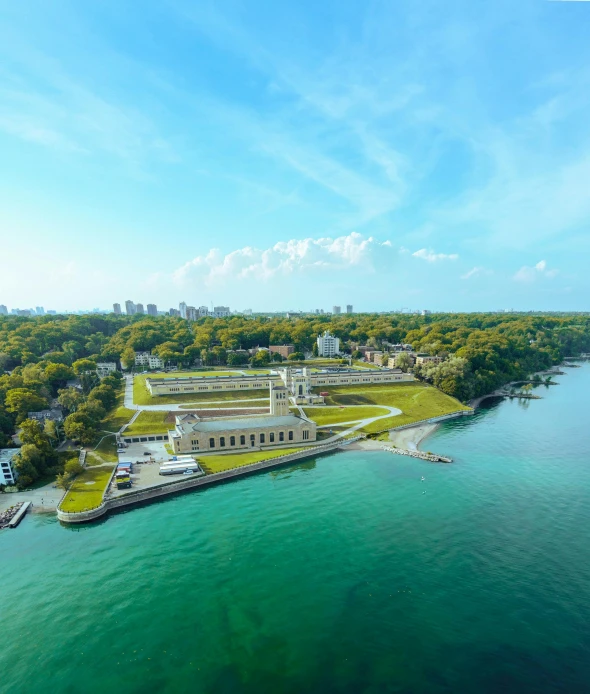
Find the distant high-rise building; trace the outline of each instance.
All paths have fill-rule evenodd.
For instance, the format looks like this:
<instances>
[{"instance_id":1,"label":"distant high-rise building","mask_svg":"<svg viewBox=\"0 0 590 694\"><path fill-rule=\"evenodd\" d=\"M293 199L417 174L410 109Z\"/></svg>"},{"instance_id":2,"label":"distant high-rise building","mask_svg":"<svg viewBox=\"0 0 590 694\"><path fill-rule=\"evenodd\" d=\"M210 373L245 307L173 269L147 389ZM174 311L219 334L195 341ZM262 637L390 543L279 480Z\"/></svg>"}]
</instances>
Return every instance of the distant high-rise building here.
<instances>
[{"instance_id":1,"label":"distant high-rise building","mask_svg":"<svg viewBox=\"0 0 590 694\"><path fill-rule=\"evenodd\" d=\"M47 313L49 315L56 315L56 311L54 310L48 310Z\"/></svg>"},{"instance_id":2,"label":"distant high-rise building","mask_svg":"<svg viewBox=\"0 0 590 694\"><path fill-rule=\"evenodd\" d=\"M180 317L186 319L187 317L187 305L184 301L179 304L179 307Z\"/></svg>"},{"instance_id":3,"label":"distant high-rise building","mask_svg":"<svg viewBox=\"0 0 590 694\"><path fill-rule=\"evenodd\" d=\"M174 308L170 308L168 314L169 316L178 317L180 316L180 312L179 310Z\"/></svg>"},{"instance_id":4,"label":"distant high-rise building","mask_svg":"<svg viewBox=\"0 0 590 694\"><path fill-rule=\"evenodd\" d=\"M209 315L209 311L207 306L200 306L198 310L199 316L200 318L205 317L207 317Z\"/></svg>"},{"instance_id":5,"label":"distant high-rise building","mask_svg":"<svg viewBox=\"0 0 590 694\"><path fill-rule=\"evenodd\" d=\"M346 313L348 314L352 314L353 312L353 305L347 305L346 308Z\"/></svg>"},{"instance_id":6,"label":"distant high-rise building","mask_svg":"<svg viewBox=\"0 0 590 694\"><path fill-rule=\"evenodd\" d=\"M333 306L333 310L332 313L336 315L340 314L341 312L341 307L339 306Z\"/></svg>"},{"instance_id":7,"label":"distant high-rise building","mask_svg":"<svg viewBox=\"0 0 590 694\"><path fill-rule=\"evenodd\" d=\"M196 321L198 317L198 310L194 307L192 306L188 306L186 310L186 316L187 320L192 321Z\"/></svg>"},{"instance_id":8,"label":"distant high-rise building","mask_svg":"<svg viewBox=\"0 0 590 694\"><path fill-rule=\"evenodd\" d=\"M321 356L332 357L340 353L340 342L338 338L329 333L329 331L325 331L322 335L319 335L317 339L318 351L318 355Z\"/></svg>"},{"instance_id":9,"label":"distant high-rise building","mask_svg":"<svg viewBox=\"0 0 590 694\"><path fill-rule=\"evenodd\" d=\"M243 315L250 316L252 315L252 309L246 309L243 311Z\"/></svg>"},{"instance_id":10,"label":"distant high-rise building","mask_svg":"<svg viewBox=\"0 0 590 694\"><path fill-rule=\"evenodd\" d=\"M0 315L7 315L8 313L7 307L4 305L0 305Z\"/></svg>"},{"instance_id":11,"label":"distant high-rise building","mask_svg":"<svg viewBox=\"0 0 590 694\"><path fill-rule=\"evenodd\" d=\"M157 306L154 304L147 304L147 314L151 316L156 316L158 315Z\"/></svg>"},{"instance_id":12,"label":"distant high-rise building","mask_svg":"<svg viewBox=\"0 0 590 694\"><path fill-rule=\"evenodd\" d=\"M118 303L114 303L113 306L113 310L116 316L117 315L121 315L121 305Z\"/></svg>"},{"instance_id":13,"label":"distant high-rise building","mask_svg":"<svg viewBox=\"0 0 590 694\"><path fill-rule=\"evenodd\" d=\"M44 307L40 306L37 306L35 310L37 315L44 315L45 313Z\"/></svg>"},{"instance_id":14,"label":"distant high-rise building","mask_svg":"<svg viewBox=\"0 0 590 694\"><path fill-rule=\"evenodd\" d=\"M128 315L135 315L136 311L136 306L134 302L128 299L125 303L127 316Z\"/></svg>"},{"instance_id":15,"label":"distant high-rise building","mask_svg":"<svg viewBox=\"0 0 590 694\"><path fill-rule=\"evenodd\" d=\"M139 314L144 314L144 309L143 304L139 303L137 303L136 306L136 313Z\"/></svg>"},{"instance_id":16,"label":"distant high-rise building","mask_svg":"<svg viewBox=\"0 0 590 694\"><path fill-rule=\"evenodd\" d=\"M217 318L227 317L230 315L230 311L229 307L223 306L216 306L218 307L214 307L213 314L214 317Z\"/></svg>"}]
</instances>

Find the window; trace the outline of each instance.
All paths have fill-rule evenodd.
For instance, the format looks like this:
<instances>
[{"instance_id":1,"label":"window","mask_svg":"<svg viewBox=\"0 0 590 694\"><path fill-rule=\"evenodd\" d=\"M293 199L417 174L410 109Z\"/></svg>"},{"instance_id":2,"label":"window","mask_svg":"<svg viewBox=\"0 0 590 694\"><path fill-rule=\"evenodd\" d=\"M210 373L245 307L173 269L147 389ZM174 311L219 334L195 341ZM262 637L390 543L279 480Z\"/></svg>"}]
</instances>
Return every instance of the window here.
<instances>
[{"instance_id":1,"label":"window","mask_svg":"<svg viewBox=\"0 0 590 694\"><path fill-rule=\"evenodd\" d=\"M274 443L275 439L275 435L274 432L272 432L269 434L270 442L273 443Z\"/></svg>"},{"instance_id":2,"label":"window","mask_svg":"<svg viewBox=\"0 0 590 694\"><path fill-rule=\"evenodd\" d=\"M260 442L261 444L265 443L265 435L266 434L262 433L260 435Z\"/></svg>"},{"instance_id":3,"label":"window","mask_svg":"<svg viewBox=\"0 0 590 694\"><path fill-rule=\"evenodd\" d=\"M225 447L225 437L220 437L220 447Z\"/></svg>"},{"instance_id":4,"label":"window","mask_svg":"<svg viewBox=\"0 0 590 694\"><path fill-rule=\"evenodd\" d=\"M293 441L293 434L294 432L292 430L288 432L288 439L289 441Z\"/></svg>"},{"instance_id":5,"label":"window","mask_svg":"<svg viewBox=\"0 0 590 694\"><path fill-rule=\"evenodd\" d=\"M307 430L303 430L303 440L308 440L309 438L309 431Z\"/></svg>"},{"instance_id":6,"label":"window","mask_svg":"<svg viewBox=\"0 0 590 694\"><path fill-rule=\"evenodd\" d=\"M236 445L236 441L235 436L231 436L230 439L230 446L232 446L232 447Z\"/></svg>"},{"instance_id":7,"label":"window","mask_svg":"<svg viewBox=\"0 0 590 694\"><path fill-rule=\"evenodd\" d=\"M240 445L245 446L246 442L246 440L245 435L241 435L240 438Z\"/></svg>"},{"instance_id":8,"label":"window","mask_svg":"<svg viewBox=\"0 0 590 694\"><path fill-rule=\"evenodd\" d=\"M210 448L215 448L215 442L214 438L210 438L209 440L209 444Z\"/></svg>"},{"instance_id":9,"label":"window","mask_svg":"<svg viewBox=\"0 0 590 694\"><path fill-rule=\"evenodd\" d=\"M284 432L282 431L280 432L279 433L279 442L283 442L284 440Z\"/></svg>"}]
</instances>

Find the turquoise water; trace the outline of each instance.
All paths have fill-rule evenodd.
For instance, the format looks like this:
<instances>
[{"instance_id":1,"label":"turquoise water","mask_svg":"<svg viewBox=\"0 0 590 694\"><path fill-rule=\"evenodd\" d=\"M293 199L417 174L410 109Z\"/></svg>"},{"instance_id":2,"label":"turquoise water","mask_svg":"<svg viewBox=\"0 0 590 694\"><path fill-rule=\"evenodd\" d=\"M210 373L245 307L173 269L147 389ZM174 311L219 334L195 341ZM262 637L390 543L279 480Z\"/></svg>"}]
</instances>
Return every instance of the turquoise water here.
<instances>
[{"instance_id":1,"label":"turquoise water","mask_svg":"<svg viewBox=\"0 0 590 694\"><path fill-rule=\"evenodd\" d=\"M453 465L437 465L380 452L350 451L143 507L84 528L70 529L42 516L28 516L17 530L0 533L0 614L1 618L0 691L13 693L178 692L252 693L271 692L325 693L590 692L590 444L589 421L590 364L559 378L561 385L537 390L543 401L493 403L473 417L445 424L423 446L455 457Z\"/></svg>"}]
</instances>

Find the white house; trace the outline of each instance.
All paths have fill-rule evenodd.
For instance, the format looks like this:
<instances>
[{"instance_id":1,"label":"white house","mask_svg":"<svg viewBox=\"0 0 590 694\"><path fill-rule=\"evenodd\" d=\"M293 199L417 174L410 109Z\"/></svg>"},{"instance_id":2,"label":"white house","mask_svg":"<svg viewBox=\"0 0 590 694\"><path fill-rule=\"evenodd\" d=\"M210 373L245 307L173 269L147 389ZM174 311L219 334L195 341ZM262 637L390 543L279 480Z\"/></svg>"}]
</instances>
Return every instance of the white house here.
<instances>
[{"instance_id":1,"label":"white house","mask_svg":"<svg viewBox=\"0 0 590 694\"><path fill-rule=\"evenodd\" d=\"M135 366L141 366L146 367L150 369L160 369L164 367L164 363L162 359L157 356L152 354L148 352L137 352L135 356Z\"/></svg>"},{"instance_id":2,"label":"white house","mask_svg":"<svg viewBox=\"0 0 590 694\"><path fill-rule=\"evenodd\" d=\"M117 366L115 362L99 362L96 366L97 375L102 379L109 375L117 370Z\"/></svg>"},{"instance_id":3,"label":"white house","mask_svg":"<svg viewBox=\"0 0 590 694\"><path fill-rule=\"evenodd\" d=\"M18 449L0 449L0 484L9 486L13 486L18 476L18 474L14 466L14 456L18 453Z\"/></svg>"},{"instance_id":4,"label":"white house","mask_svg":"<svg viewBox=\"0 0 590 694\"><path fill-rule=\"evenodd\" d=\"M324 357L332 357L340 353L340 339L329 333L329 331L326 331L317 337L318 355Z\"/></svg>"}]
</instances>

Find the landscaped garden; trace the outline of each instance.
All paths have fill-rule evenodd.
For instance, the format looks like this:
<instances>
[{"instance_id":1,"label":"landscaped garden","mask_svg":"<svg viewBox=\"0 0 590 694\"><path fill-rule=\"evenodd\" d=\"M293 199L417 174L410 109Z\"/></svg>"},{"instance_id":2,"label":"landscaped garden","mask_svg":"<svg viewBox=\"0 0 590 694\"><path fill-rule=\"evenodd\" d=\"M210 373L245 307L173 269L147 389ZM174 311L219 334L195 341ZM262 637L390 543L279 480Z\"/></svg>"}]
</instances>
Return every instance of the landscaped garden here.
<instances>
[{"instance_id":1,"label":"landscaped garden","mask_svg":"<svg viewBox=\"0 0 590 694\"><path fill-rule=\"evenodd\" d=\"M199 456L198 461L203 470L208 474L211 474L255 463L285 455L306 450L306 446L297 448L290 448L278 450L261 451L251 452L247 451L240 453L221 455L213 455Z\"/></svg>"}]
</instances>

